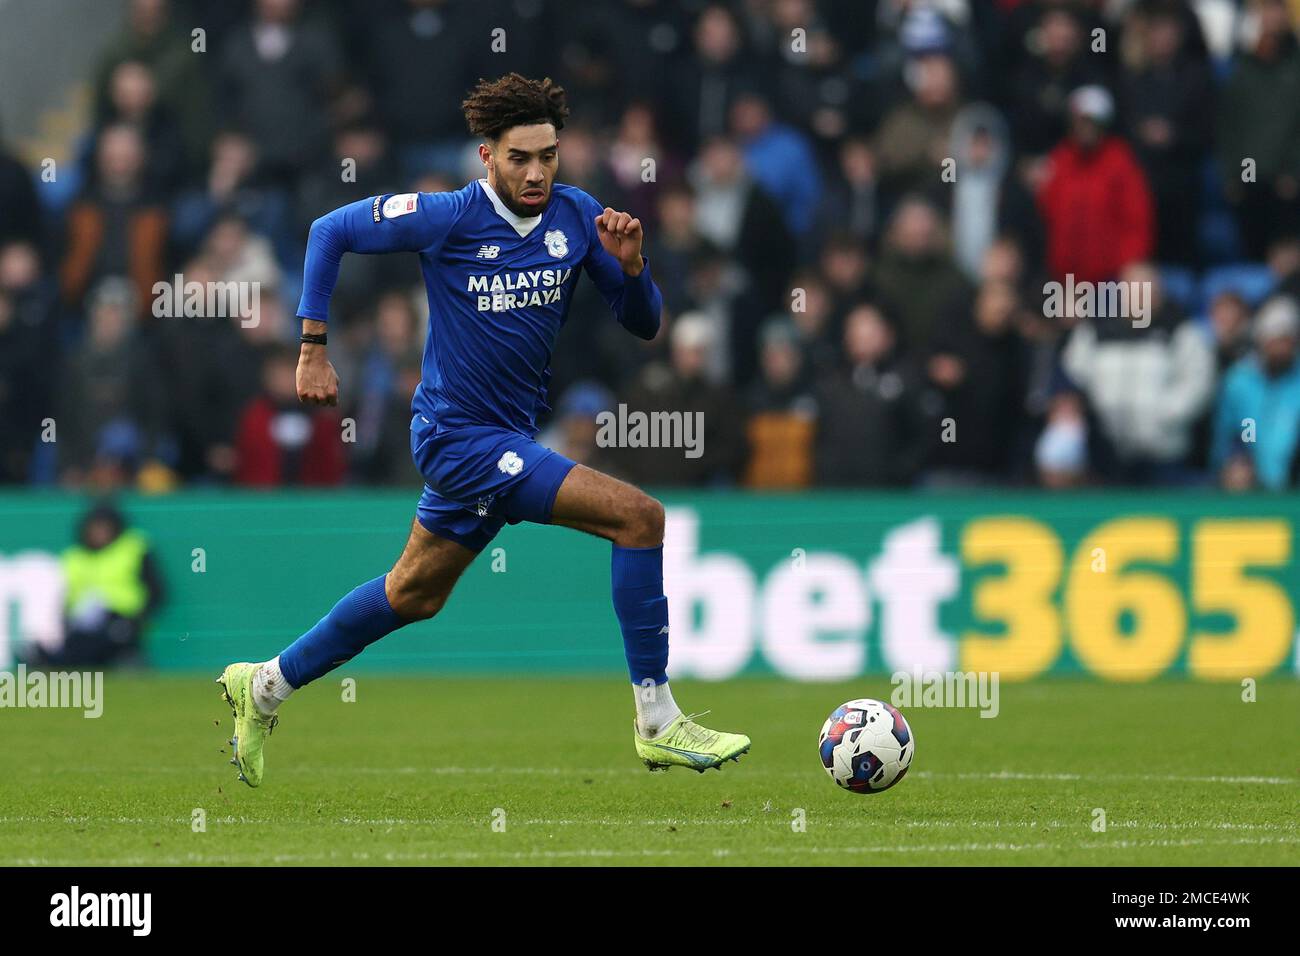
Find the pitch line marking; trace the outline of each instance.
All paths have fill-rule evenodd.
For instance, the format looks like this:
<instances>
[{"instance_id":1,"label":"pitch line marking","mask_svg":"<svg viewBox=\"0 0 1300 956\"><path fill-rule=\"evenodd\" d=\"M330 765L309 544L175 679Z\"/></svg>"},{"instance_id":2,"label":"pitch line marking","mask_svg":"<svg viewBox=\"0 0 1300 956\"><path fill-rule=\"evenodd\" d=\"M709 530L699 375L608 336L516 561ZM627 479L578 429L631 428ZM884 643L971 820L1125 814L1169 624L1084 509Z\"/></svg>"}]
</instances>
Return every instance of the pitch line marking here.
<instances>
[{"instance_id":1,"label":"pitch line marking","mask_svg":"<svg viewBox=\"0 0 1300 956\"><path fill-rule=\"evenodd\" d=\"M423 827L476 826L477 822L464 817L424 818L368 818L336 817L311 819L265 818L226 815L208 817L207 824L230 826L339 827ZM939 829L1037 829L1041 831L1068 831L1081 825L1081 820L903 820L860 822L814 819L816 829L870 830L874 827L901 827L918 830ZM713 818L614 819L606 818L531 818L515 821L520 826L570 826L643 827L680 826L707 827L778 824L783 828L788 824L780 812L767 816L732 816ZM17 815L0 817L0 825L39 824L79 825L102 824L129 826L189 826L189 816L165 817L118 817ZM1241 823L1229 821L1178 822L1120 820L1107 823L1110 829L1139 830L1221 830L1293 832L1300 828L1297 823Z\"/></svg>"},{"instance_id":2,"label":"pitch line marking","mask_svg":"<svg viewBox=\"0 0 1300 956\"><path fill-rule=\"evenodd\" d=\"M571 859L660 858L706 854L722 858L732 855L732 850L702 848L694 851L673 849L649 850L584 849L565 851L517 851L487 852L468 850L431 853L381 852L258 855L242 857L193 853L178 857L124 857L94 862L102 866L171 865L218 863L230 864L331 862L374 863L492 860L515 861ZM878 855L882 853L908 853L1019 852L1042 850L1108 850L1169 847L1263 845L1300 845L1300 838L1240 838L1226 841L1188 840L1126 840L1073 844L1040 842L1030 843L963 843L940 845L920 845L841 847L771 847L749 848L765 854L854 855ZM18 857L0 860L0 866L84 866L86 861L35 857Z\"/></svg>"},{"instance_id":3,"label":"pitch line marking","mask_svg":"<svg viewBox=\"0 0 1300 956\"><path fill-rule=\"evenodd\" d=\"M1283 786L1300 785L1300 778L1256 775L1237 775L1085 774L1062 772L1025 772L1008 770L989 772L951 772L916 770L908 775L914 778L1007 781L1108 782L1112 781L1241 784ZM641 767L614 767L584 768L559 767L429 766L366 767L350 766L324 767L299 765L277 768L277 773L300 774L317 773L375 775L486 775L515 774L582 777L595 776L647 776ZM747 776L798 778L816 777L815 766L812 771L767 769L752 763L743 770ZM131 769L133 773L202 774L213 770L209 764L190 767L143 766ZM63 773L105 773L109 768L82 765L77 767L47 768L26 768L25 772L55 775ZM121 770L120 764L110 769Z\"/></svg>"}]
</instances>

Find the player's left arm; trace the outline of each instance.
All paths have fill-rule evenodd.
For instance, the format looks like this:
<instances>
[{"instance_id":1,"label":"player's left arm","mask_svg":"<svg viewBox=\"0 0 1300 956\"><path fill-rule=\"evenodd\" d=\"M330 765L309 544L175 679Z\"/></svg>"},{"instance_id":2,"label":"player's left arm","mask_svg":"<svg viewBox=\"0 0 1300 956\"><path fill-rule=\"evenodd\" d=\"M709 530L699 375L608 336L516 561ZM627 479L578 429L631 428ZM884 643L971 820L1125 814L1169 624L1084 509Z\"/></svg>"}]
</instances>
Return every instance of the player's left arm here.
<instances>
[{"instance_id":1,"label":"player's left arm","mask_svg":"<svg viewBox=\"0 0 1300 956\"><path fill-rule=\"evenodd\" d=\"M653 339L658 332L662 307L661 293L651 278L648 259L642 254L643 232L641 221L627 213L606 207L594 217L593 226L598 242L590 244L584 266L622 325L635 335L646 340Z\"/></svg>"}]
</instances>

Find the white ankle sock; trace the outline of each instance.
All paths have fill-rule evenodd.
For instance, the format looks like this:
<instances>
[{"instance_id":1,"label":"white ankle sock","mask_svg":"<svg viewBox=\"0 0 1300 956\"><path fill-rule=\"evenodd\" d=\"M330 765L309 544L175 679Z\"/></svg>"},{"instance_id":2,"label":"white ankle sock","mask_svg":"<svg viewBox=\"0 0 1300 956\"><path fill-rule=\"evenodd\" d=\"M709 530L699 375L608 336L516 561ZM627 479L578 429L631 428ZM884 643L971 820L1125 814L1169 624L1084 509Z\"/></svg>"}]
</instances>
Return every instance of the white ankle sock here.
<instances>
[{"instance_id":1,"label":"white ankle sock","mask_svg":"<svg viewBox=\"0 0 1300 956\"><path fill-rule=\"evenodd\" d=\"M281 703L289 697L295 689L289 684L282 674L278 657L260 665L254 675L252 683L253 698L258 710L267 715L273 714Z\"/></svg>"},{"instance_id":2,"label":"white ankle sock","mask_svg":"<svg viewBox=\"0 0 1300 956\"><path fill-rule=\"evenodd\" d=\"M668 682L653 686L633 685L636 704L638 733L645 739L651 739L660 734L681 712L673 698Z\"/></svg>"}]
</instances>

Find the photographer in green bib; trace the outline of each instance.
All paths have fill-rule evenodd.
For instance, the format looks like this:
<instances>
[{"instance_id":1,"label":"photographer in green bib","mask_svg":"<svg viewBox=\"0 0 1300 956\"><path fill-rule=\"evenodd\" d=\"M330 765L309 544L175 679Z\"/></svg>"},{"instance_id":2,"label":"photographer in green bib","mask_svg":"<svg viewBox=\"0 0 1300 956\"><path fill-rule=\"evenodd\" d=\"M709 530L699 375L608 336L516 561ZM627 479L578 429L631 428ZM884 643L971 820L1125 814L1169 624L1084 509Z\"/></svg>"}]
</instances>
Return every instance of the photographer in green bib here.
<instances>
[{"instance_id":1,"label":"photographer in green bib","mask_svg":"<svg viewBox=\"0 0 1300 956\"><path fill-rule=\"evenodd\" d=\"M63 552L61 559L66 585L64 645L57 651L44 651L40 666L138 666L142 663L141 640L146 623L163 599L163 586L149 543L141 533L128 528L123 514L110 503L102 502L94 506L80 521L76 543Z\"/></svg>"}]
</instances>

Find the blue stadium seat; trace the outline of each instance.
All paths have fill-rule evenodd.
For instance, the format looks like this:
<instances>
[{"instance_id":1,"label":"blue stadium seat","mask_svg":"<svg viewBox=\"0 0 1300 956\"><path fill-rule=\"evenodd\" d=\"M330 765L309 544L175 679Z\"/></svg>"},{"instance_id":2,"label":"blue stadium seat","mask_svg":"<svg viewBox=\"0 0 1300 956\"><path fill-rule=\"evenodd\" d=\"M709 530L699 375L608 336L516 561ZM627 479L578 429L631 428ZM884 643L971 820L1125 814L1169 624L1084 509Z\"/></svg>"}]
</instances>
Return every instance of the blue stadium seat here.
<instances>
[{"instance_id":1,"label":"blue stadium seat","mask_svg":"<svg viewBox=\"0 0 1300 956\"><path fill-rule=\"evenodd\" d=\"M1200 298L1198 281L1193 271L1187 267L1170 265L1159 265L1158 270L1164 293L1168 298L1179 305L1187 314L1196 315L1201 311L1202 302Z\"/></svg>"},{"instance_id":2,"label":"blue stadium seat","mask_svg":"<svg viewBox=\"0 0 1300 956\"><path fill-rule=\"evenodd\" d=\"M1202 279L1201 294L1203 301L1208 305L1216 295L1227 290L1237 291L1252 307L1259 305L1273 290L1276 281L1274 275L1266 266L1256 263L1238 263L1231 265L1221 266L1208 270Z\"/></svg>"}]
</instances>

